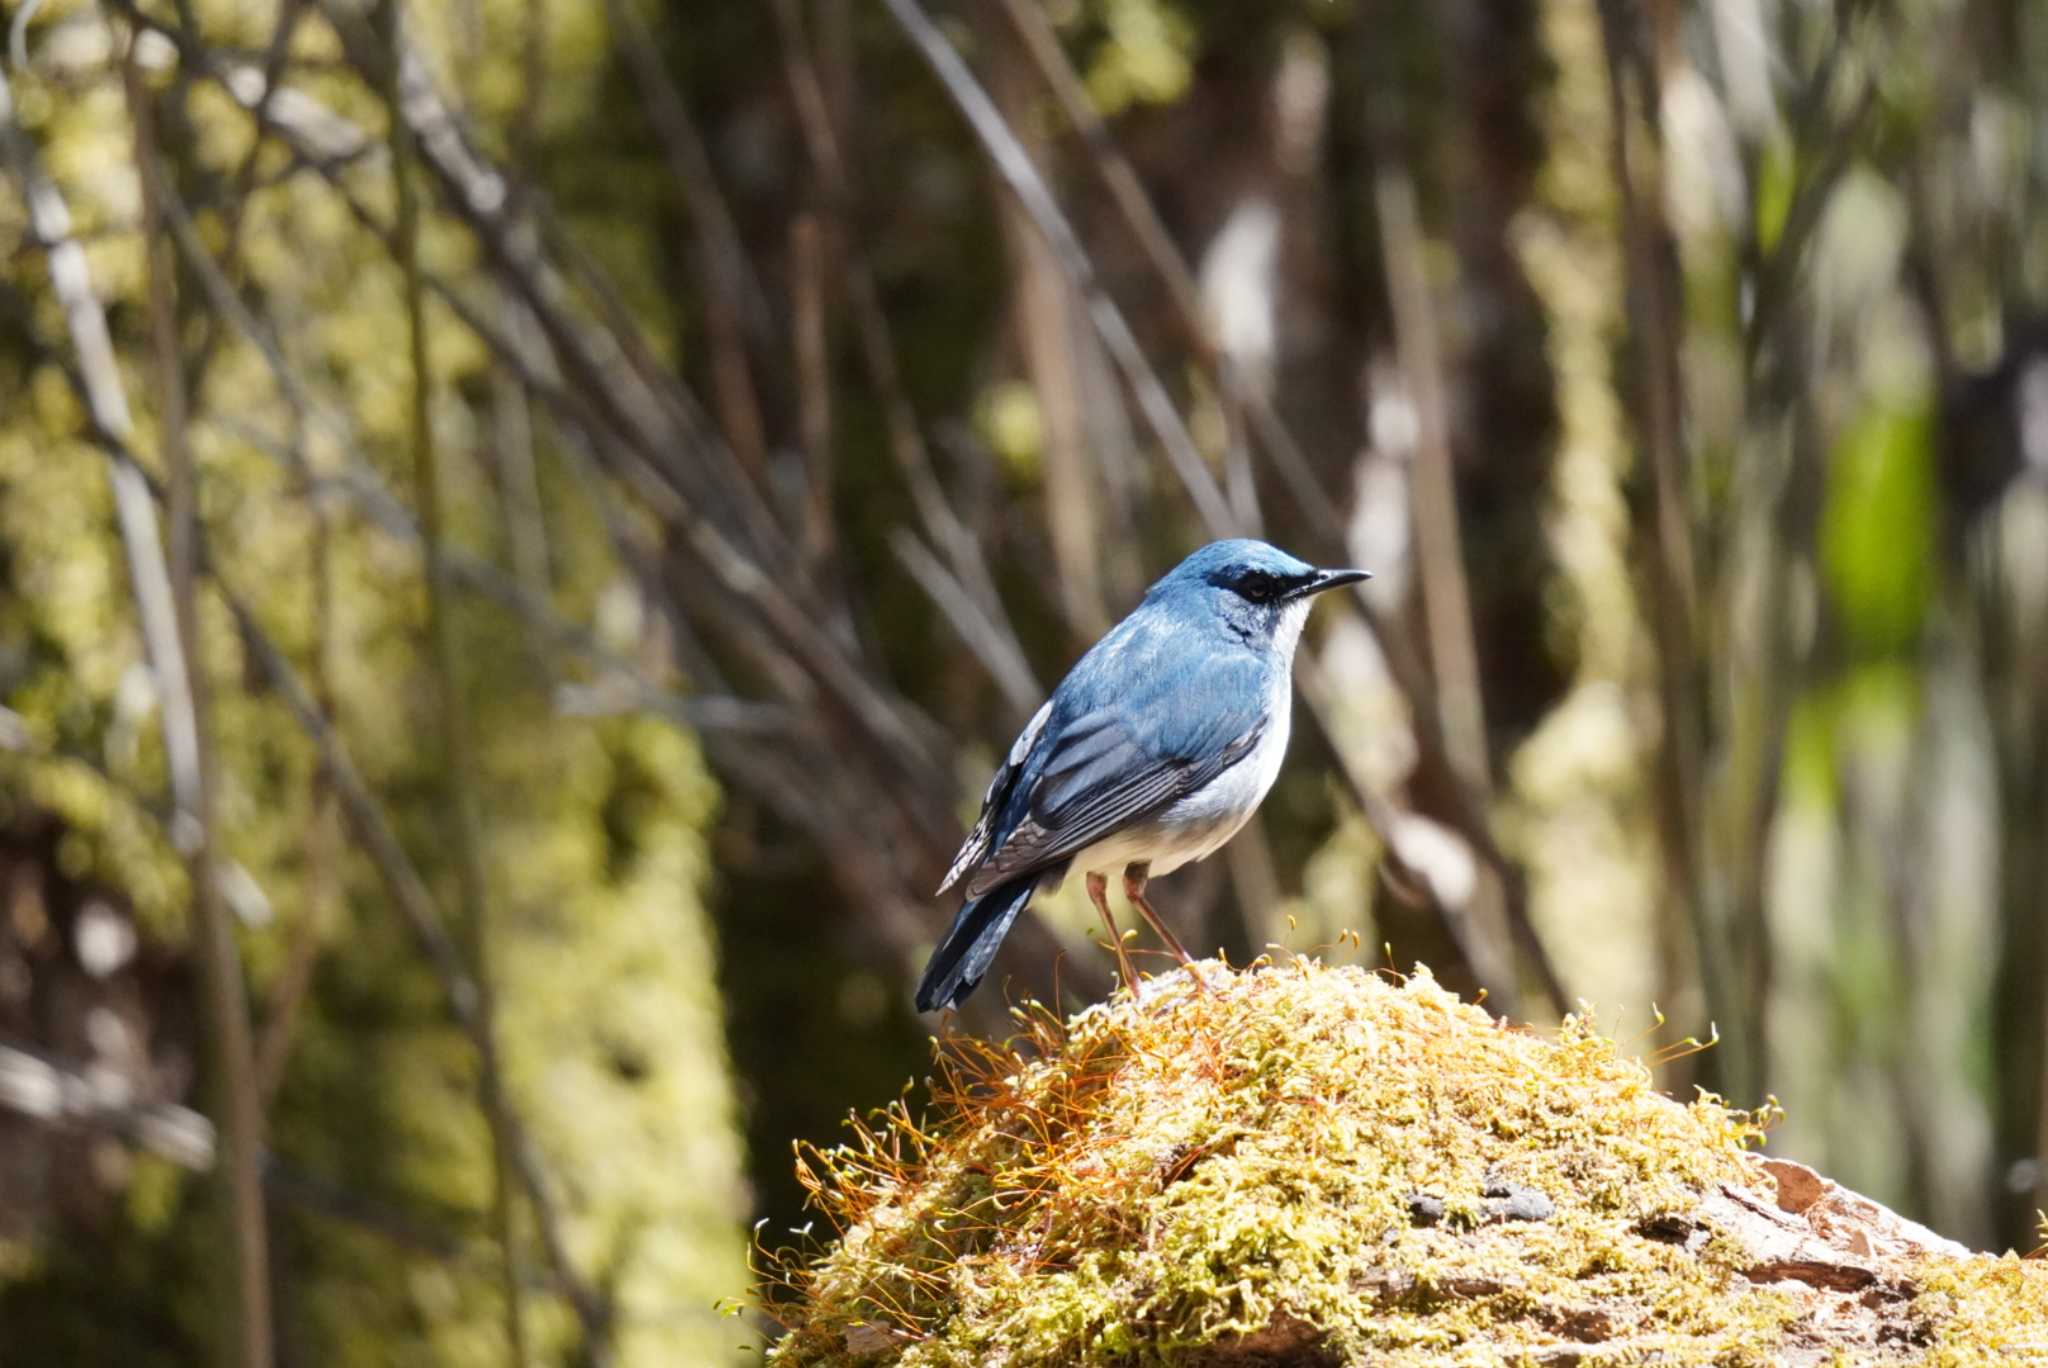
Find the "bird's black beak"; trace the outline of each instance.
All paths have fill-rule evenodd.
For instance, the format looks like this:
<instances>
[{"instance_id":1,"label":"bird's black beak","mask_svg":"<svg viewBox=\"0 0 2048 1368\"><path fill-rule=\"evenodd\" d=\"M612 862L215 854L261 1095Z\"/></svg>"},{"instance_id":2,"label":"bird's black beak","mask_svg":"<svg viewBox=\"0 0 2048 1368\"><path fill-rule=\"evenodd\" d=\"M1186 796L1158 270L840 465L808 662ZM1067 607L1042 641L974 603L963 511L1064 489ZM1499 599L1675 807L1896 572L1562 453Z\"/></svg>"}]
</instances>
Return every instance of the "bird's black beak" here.
<instances>
[{"instance_id":1,"label":"bird's black beak","mask_svg":"<svg viewBox=\"0 0 2048 1368\"><path fill-rule=\"evenodd\" d=\"M1301 586L1295 591L1293 597L1306 597L1343 586L1363 581L1372 577L1370 572L1358 569L1319 569Z\"/></svg>"}]
</instances>

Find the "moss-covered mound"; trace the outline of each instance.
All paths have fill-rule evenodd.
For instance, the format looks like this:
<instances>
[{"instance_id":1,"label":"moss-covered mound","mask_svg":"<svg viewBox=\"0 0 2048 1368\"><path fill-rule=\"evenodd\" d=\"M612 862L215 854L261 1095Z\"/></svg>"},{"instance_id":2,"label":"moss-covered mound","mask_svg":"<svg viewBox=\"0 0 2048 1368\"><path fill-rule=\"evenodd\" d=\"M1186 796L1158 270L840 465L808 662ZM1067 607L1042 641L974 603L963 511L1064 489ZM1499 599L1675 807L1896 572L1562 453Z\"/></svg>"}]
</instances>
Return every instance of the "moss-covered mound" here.
<instances>
[{"instance_id":1,"label":"moss-covered mound","mask_svg":"<svg viewBox=\"0 0 2048 1368\"><path fill-rule=\"evenodd\" d=\"M785 1298L770 1308L789 1330L769 1356L775 1364L1007 1365L1617 1361L1765 1363L1834 1352L1816 1332L1815 1266L1869 1305L1888 1297L1900 1315L1857 1331L1865 1349L1889 1359L1970 1347L1946 1322L1990 1292L2048 1325L2048 1274L2004 1260L1987 1281L1964 1259L1932 1271L1927 1292L1891 1274L1836 1268L1746 1149L1760 1137L1755 1119L1706 1096L1685 1106L1653 1092L1649 1071L1579 1020L1548 1036L1508 1028L1417 974L1406 981L1300 962L1239 973L1206 964L1207 994L1177 975L1061 1022L1041 1008L1019 1009L1020 1039L998 1047L960 1039L941 1045L928 1116L897 1106L856 1127L851 1144L800 1154L800 1169L841 1238L811 1263L785 1252L770 1269ZM1766 1237L1777 1251L1768 1270L1753 1245Z\"/></svg>"}]
</instances>

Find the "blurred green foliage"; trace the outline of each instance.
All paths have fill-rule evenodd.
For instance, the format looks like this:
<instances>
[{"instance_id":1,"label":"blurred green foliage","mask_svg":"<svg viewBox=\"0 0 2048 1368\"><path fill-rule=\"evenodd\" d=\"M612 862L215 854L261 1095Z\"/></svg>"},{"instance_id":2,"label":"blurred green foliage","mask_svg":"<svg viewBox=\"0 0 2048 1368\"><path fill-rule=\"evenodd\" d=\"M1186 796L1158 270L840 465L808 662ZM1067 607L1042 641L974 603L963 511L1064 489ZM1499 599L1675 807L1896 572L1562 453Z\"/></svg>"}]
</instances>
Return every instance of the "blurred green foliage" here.
<instances>
[{"instance_id":1,"label":"blurred green foliage","mask_svg":"<svg viewBox=\"0 0 2048 1368\"><path fill-rule=\"evenodd\" d=\"M1834 609L1856 655L1893 656L1904 653L1917 640L1935 584L1936 513L1932 416L1925 412L1873 411L1856 420L1838 440L1831 455L1827 502L1820 527L1821 560Z\"/></svg>"}]
</instances>

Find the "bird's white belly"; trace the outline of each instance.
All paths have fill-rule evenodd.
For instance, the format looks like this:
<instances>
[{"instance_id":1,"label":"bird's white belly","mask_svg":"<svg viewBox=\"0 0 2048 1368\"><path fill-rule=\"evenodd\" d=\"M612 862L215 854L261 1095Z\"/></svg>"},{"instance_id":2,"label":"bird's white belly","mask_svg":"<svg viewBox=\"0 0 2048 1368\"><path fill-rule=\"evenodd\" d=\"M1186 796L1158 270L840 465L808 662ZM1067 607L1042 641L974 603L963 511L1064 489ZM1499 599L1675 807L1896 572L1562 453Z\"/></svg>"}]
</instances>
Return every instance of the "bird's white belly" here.
<instances>
[{"instance_id":1,"label":"bird's white belly","mask_svg":"<svg viewBox=\"0 0 2048 1368\"><path fill-rule=\"evenodd\" d=\"M1246 823L1275 782L1287 749L1291 718L1291 686L1287 673L1279 674L1276 702L1270 704L1270 723L1253 752L1202 787L1173 802L1154 817L1118 831L1076 854L1071 869L1112 875L1137 862L1149 863L1151 877L1163 876L1185 864L1202 860L1226 843Z\"/></svg>"}]
</instances>

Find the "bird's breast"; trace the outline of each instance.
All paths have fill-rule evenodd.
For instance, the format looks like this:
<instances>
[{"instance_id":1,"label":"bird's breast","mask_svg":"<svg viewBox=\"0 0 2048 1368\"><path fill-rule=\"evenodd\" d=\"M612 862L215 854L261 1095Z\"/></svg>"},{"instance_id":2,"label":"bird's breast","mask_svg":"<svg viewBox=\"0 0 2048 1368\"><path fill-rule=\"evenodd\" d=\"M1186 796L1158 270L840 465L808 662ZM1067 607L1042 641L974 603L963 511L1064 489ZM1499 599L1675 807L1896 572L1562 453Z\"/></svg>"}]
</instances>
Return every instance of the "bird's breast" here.
<instances>
[{"instance_id":1,"label":"bird's breast","mask_svg":"<svg viewBox=\"0 0 2048 1368\"><path fill-rule=\"evenodd\" d=\"M1213 841L1192 858L1201 858L1229 839L1248 820L1275 783L1288 746L1291 722L1291 696L1284 691L1287 681L1283 675L1281 696L1268 710L1268 724L1251 752L1205 785L1170 804L1160 816L1163 824L1215 831Z\"/></svg>"}]
</instances>

